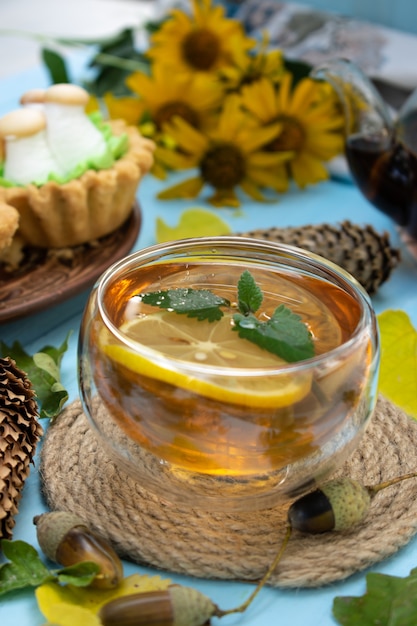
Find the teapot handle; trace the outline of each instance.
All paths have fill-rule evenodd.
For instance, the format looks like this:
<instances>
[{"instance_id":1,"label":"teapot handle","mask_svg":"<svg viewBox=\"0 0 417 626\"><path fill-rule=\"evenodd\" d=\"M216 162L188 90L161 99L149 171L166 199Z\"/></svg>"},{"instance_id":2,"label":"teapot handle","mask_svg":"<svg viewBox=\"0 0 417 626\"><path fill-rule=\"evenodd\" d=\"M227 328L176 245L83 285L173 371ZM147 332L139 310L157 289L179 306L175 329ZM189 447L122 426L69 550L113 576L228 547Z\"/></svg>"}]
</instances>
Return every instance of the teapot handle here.
<instances>
[{"instance_id":1,"label":"teapot handle","mask_svg":"<svg viewBox=\"0 0 417 626\"><path fill-rule=\"evenodd\" d=\"M342 104L346 122L346 136L353 135L376 136L380 135L391 136L394 125L389 109L374 85L356 64L346 59L334 59L326 62L314 68L310 74L311 78L324 80L331 84Z\"/></svg>"}]
</instances>

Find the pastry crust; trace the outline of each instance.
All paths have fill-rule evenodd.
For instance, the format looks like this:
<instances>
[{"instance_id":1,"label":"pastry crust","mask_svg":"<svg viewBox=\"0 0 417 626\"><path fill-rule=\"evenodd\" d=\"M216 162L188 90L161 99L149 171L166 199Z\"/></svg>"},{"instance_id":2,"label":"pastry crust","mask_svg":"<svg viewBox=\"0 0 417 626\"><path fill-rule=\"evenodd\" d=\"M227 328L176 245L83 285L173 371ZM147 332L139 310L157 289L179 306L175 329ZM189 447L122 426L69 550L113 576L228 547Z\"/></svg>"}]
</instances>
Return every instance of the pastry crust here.
<instances>
[{"instance_id":1,"label":"pastry crust","mask_svg":"<svg viewBox=\"0 0 417 626\"><path fill-rule=\"evenodd\" d=\"M129 148L125 155L118 159L111 168L99 171L88 170L80 177L61 185L52 180L39 187L31 184L24 187L0 187L0 203L5 203L19 212L19 234L25 243L31 246L56 248L76 246L107 235L121 226L131 213L139 183L152 166L153 160L154 142L142 137L135 127L128 126L121 119L110 122L113 134L118 135L126 133L129 139Z\"/></svg>"},{"instance_id":2,"label":"pastry crust","mask_svg":"<svg viewBox=\"0 0 417 626\"><path fill-rule=\"evenodd\" d=\"M13 237L18 229L19 221L19 213L15 208L7 204L0 202L0 250L7 248L11 245Z\"/></svg>"}]
</instances>

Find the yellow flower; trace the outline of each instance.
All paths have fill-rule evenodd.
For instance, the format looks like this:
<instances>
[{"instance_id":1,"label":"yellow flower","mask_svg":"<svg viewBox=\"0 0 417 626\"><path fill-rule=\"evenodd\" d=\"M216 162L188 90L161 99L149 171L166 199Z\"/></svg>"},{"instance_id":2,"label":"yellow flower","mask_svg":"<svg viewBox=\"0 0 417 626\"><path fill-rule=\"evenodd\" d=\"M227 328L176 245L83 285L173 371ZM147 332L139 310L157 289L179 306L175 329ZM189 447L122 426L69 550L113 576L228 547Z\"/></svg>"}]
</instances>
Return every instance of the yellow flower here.
<instances>
[{"instance_id":1,"label":"yellow flower","mask_svg":"<svg viewBox=\"0 0 417 626\"><path fill-rule=\"evenodd\" d=\"M247 37L241 24L236 20L225 18L224 8L220 6L212 6L211 0L192 0L193 12L189 15L178 9L172 10L168 18L151 38L151 46L147 54L149 58L169 66L176 73L180 72L205 75L216 72L221 68L232 63L234 58L239 54L252 48L255 42Z\"/></svg>"},{"instance_id":2,"label":"yellow flower","mask_svg":"<svg viewBox=\"0 0 417 626\"><path fill-rule=\"evenodd\" d=\"M126 96L127 97L116 97L111 93L106 93L103 98L108 114L111 119L124 119L128 124L137 125L139 122L143 114L144 106L142 102L140 102L138 98Z\"/></svg>"},{"instance_id":3,"label":"yellow flower","mask_svg":"<svg viewBox=\"0 0 417 626\"><path fill-rule=\"evenodd\" d=\"M210 77L201 78L173 73L171 69L161 63L154 63L151 76L138 72L134 73L127 78L126 84L134 93L138 95L143 105L143 111L152 121L155 125L157 130L161 131L165 123L170 121L175 116L180 116L193 126L199 129L207 125L210 115L220 107L223 93L221 87Z\"/></svg>"},{"instance_id":4,"label":"yellow flower","mask_svg":"<svg viewBox=\"0 0 417 626\"><path fill-rule=\"evenodd\" d=\"M239 91L245 85L252 84L263 77L270 79L272 83L277 84L282 80L285 71L282 51L278 49L268 50L269 42L267 36L265 36L258 49L252 52L245 50L239 50L235 56L233 64L220 69L219 76L226 92Z\"/></svg>"},{"instance_id":5,"label":"yellow flower","mask_svg":"<svg viewBox=\"0 0 417 626\"><path fill-rule=\"evenodd\" d=\"M223 94L221 86L208 76L203 79L192 75L179 75L157 61L153 66L152 75L136 72L130 75L126 80L127 86L138 96L136 108L142 120L140 127L142 134L153 139L157 145L154 155L154 164L151 171L157 178L164 179L166 175L166 164L161 160L159 147L172 150L176 150L176 142L162 130L164 125L178 115L195 128L200 129L207 127L212 119L213 113L219 109L221 105ZM119 109L122 115L128 113Z\"/></svg>"},{"instance_id":6,"label":"yellow flower","mask_svg":"<svg viewBox=\"0 0 417 626\"><path fill-rule=\"evenodd\" d=\"M231 95L226 100L216 126L205 133L196 130L181 118L176 118L165 130L176 142L181 151L175 152L166 151L162 156L172 169L198 169L200 173L158 194L159 199L195 198L206 184L215 189L213 194L208 201L215 206L229 206L236 207L241 205L235 191L239 187L254 200L266 200L260 190L266 187L277 189L280 185L276 172L277 167L292 156L291 152L274 153L262 151L260 147L271 141L279 133L280 125L275 124L262 128L252 122L240 106L240 98L236 95Z\"/></svg>"},{"instance_id":7,"label":"yellow flower","mask_svg":"<svg viewBox=\"0 0 417 626\"><path fill-rule=\"evenodd\" d=\"M328 172L323 163L343 152L343 116L335 114L334 98L325 99L320 85L308 77L302 80L292 90L292 74L286 73L278 89L268 79L262 79L256 83L244 87L242 91L242 104L264 127L279 122L282 128L268 145L267 149L273 152L292 151L294 156L278 173L282 178L286 170L287 181L292 178L301 187L328 179Z\"/></svg>"}]
</instances>

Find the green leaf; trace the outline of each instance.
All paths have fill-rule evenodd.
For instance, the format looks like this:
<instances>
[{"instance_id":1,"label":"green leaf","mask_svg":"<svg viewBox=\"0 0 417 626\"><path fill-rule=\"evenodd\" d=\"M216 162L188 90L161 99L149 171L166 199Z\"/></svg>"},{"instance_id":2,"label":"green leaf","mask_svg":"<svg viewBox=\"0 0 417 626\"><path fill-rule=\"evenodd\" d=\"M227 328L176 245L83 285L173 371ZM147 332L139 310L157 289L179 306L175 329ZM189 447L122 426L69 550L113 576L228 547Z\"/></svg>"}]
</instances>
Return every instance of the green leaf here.
<instances>
[{"instance_id":1,"label":"green leaf","mask_svg":"<svg viewBox=\"0 0 417 626\"><path fill-rule=\"evenodd\" d=\"M69 584L79 587L86 587L92 582L100 570L100 566L93 562L84 562L56 570L49 570L44 564L35 548L24 541L2 539L1 544L1 549L8 562L0 564L0 595L11 591L28 587L37 587L49 582L56 581L62 584Z\"/></svg>"},{"instance_id":2,"label":"green leaf","mask_svg":"<svg viewBox=\"0 0 417 626\"><path fill-rule=\"evenodd\" d=\"M48 345L44 347L37 353L32 356L26 353L18 341L14 342L11 346L7 346L4 342L0 342L0 354L4 357L8 356L16 361L17 366L26 373L35 391L40 408L40 418L54 418L61 410L63 406L68 399L68 393L60 381L60 367L62 358L68 347L69 333L63 343L58 348Z\"/></svg>"},{"instance_id":3,"label":"green leaf","mask_svg":"<svg viewBox=\"0 0 417 626\"><path fill-rule=\"evenodd\" d=\"M97 53L92 59L90 63L90 67L95 68L97 72L95 79L88 87L96 96L100 97L109 92L116 96L121 96L132 95L125 83L126 79L133 71L132 63L136 62L137 65L136 70L144 71L146 67L149 68L149 61L144 54L139 52L135 49L134 32L132 29L124 29L114 37L101 45ZM124 67L123 60L128 61L130 66Z\"/></svg>"},{"instance_id":4,"label":"green leaf","mask_svg":"<svg viewBox=\"0 0 417 626\"><path fill-rule=\"evenodd\" d=\"M50 76L50 80L53 84L60 83L70 83L71 81L66 66L65 62L62 56L55 51L50 49L44 48L42 50L42 59L48 71Z\"/></svg>"},{"instance_id":5,"label":"green leaf","mask_svg":"<svg viewBox=\"0 0 417 626\"><path fill-rule=\"evenodd\" d=\"M292 74L293 80L293 88L299 82L305 78L310 76L313 66L303 61L285 58L284 61L285 69Z\"/></svg>"},{"instance_id":6,"label":"green leaf","mask_svg":"<svg viewBox=\"0 0 417 626\"><path fill-rule=\"evenodd\" d=\"M366 593L360 597L335 597L333 604L333 614L338 623L344 626L399 626L409 626L417 623L417 572L414 568L408 577L402 578L376 573L371 573L366 576L367 586Z\"/></svg>"},{"instance_id":7,"label":"green leaf","mask_svg":"<svg viewBox=\"0 0 417 626\"><path fill-rule=\"evenodd\" d=\"M59 582L63 584L70 584L79 587L84 587L89 585L100 571L100 566L96 563L88 561L78 563L56 571L56 576Z\"/></svg>"},{"instance_id":8,"label":"green leaf","mask_svg":"<svg viewBox=\"0 0 417 626\"><path fill-rule=\"evenodd\" d=\"M242 274L238 282L238 307L241 313L244 315L251 313L255 313L261 305L263 300L263 295L261 290L250 273L250 272L246 270Z\"/></svg>"},{"instance_id":9,"label":"green leaf","mask_svg":"<svg viewBox=\"0 0 417 626\"><path fill-rule=\"evenodd\" d=\"M20 540L13 541L2 539L1 546L4 556L11 561L0 565L0 595L13 590L24 588L29 586L34 587L53 579L53 575L45 566L41 560L36 550L29 544Z\"/></svg>"},{"instance_id":10,"label":"green leaf","mask_svg":"<svg viewBox=\"0 0 417 626\"><path fill-rule=\"evenodd\" d=\"M167 290L141 295L142 302L149 305L156 306L163 309L167 309L179 314L184 314L192 318L196 318L200 321L205 320L212 322L221 319L223 313L220 306L231 306L229 301L214 294L210 291L205 289L197 290L187 288Z\"/></svg>"},{"instance_id":11,"label":"green leaf","mask_svg":"<svg viewBox=\"0 0 417 626\"><path fill-rule=\"evenodd\" d=\"M233 330L238 332L239 336L280 357L289 362L294 362L314 357L314 346L311 335L307 327L302 321L300 316L295 314L284 305L280 305L269 320L265 322L259 320L253 315L234 314L233 318L235 323Z\"/></svg>"}]
</instances>

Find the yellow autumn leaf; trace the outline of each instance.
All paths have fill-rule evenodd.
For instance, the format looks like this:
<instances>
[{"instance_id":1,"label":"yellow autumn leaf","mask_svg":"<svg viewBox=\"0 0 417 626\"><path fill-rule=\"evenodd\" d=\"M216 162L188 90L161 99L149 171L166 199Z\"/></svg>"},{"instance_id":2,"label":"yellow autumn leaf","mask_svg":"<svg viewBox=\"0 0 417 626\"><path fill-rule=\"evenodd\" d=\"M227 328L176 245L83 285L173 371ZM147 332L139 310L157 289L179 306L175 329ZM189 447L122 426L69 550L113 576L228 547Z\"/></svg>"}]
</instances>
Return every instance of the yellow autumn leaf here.
<instances>
[{"instance_id":1,"label":"yellow autumn leaf","mask_svg":"<svg viewBox=\"0 0 417 626\"><path fill-rule=\"evenodd\" d=\"M175 227L171 227L158 217L156 221L156 239L158 243L180 239L187 238L205 236L219 236L231 233L229 225L213 212L209 210L200 208L192 208L184 211L181 215L178 223Z\"/></svg>"},{"instance_id":2,"label":"yellow autumn leaf","mask_svg":"<svg viewBox=\"0 0 417 626\"><path fill-rule=\"evenodd\" d=\"M168 579L164 579L158 576L151 576L135 574L123 579L117 588L110 590L101 590L83 587L63 586L55 582L46 583L36 588L36 596L39 608L49 624L56 626L95 626L101 626L101 622L97 616L99 609L106 603L115 598L125 596L134 593L166 589L172 582Z\"/></svg>"},{"instance_id":3,"label":"yellow autumn leaf","mask_svg":"<svg viewBox=\"0 0 417 626\"><path fill-rule=\"evenodd\" d=\"M409 317L405 312L398 310L388 310L378 315L378 320L381 339L381 359L379 385L379 392L411 416L417 419L417 331L413 326Z\"/></svg>"}]
</instances>

